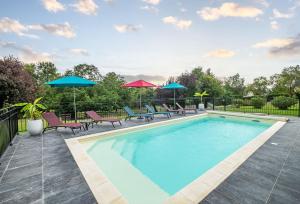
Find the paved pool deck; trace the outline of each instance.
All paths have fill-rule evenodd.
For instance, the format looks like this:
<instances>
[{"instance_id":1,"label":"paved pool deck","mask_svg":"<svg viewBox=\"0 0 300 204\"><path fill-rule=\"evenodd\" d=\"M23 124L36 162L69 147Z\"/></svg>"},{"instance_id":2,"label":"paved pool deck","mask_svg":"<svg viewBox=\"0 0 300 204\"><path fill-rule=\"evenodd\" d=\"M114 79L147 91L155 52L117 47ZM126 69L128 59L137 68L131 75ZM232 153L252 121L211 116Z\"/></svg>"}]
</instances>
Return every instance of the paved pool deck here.
<instances>
[{"instance_id":1,"label":"paved pool deck","mask_svg":"<svg viewBox=\"0 0 300 204\"><path fill-rule=\"evenodd\" d=\"M95 126L87 131L79 132L74 137L70 130L48 131L41 136L32 137L25 134L14 137L13 145L8 148L0 160L0 203L86 203L84 204L97 203L71 154L65 143L64 139L112 130L114 129L110 124L104 123L98 126ZM260 148L230 176L201 202L206 204L233 203L300 203L300 118L291 118L291 120ZM131 120L133 121L123 122L123 127L117 126L115 128L124 128L144 124L146 123L141 120ZM157 119L153 122L167 120L162 117Z\"/></svg>"}]
</instances>

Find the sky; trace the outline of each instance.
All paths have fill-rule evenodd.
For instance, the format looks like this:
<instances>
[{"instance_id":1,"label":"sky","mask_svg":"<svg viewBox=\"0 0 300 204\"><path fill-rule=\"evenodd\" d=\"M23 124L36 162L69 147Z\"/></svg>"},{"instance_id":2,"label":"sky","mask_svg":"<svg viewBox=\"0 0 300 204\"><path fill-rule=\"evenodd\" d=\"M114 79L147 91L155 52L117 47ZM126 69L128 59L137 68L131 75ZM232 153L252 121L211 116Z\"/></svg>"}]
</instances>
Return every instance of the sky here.
<instances>
[{"instance_id":1,"label":"sky","mask_svg":"<svg viewBox=\"0 0 300 204\"><path fill-rule=\"evenodd\" d=\"M200 66L205 69L210 68L217 77L223 78L238 73L249 82L254 78L260 76L269 76L279 72L285 67L300 64L300 0L243 0L237 1L215 0L1 0L0 13L0 56L14 55L27 63L42 61L53 61L60 72L70 69L75 65L82 63L93 64L97 66L102 74L113 71L121 75L125 75L131 80L142 78L154 82L163 82L170 76L177 76L183 72L192 70L193 67Z\"/></svg>"}]
</instances>

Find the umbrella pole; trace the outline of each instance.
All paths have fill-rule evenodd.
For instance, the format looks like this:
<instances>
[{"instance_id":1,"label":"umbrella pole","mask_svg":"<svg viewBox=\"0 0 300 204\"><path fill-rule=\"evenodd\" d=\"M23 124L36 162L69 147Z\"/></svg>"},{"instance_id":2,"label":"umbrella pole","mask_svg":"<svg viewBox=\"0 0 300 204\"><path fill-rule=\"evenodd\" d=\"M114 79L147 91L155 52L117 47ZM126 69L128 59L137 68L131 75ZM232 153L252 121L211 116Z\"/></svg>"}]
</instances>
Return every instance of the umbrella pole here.
<instances>
[{"instance_id":1,"label":"umbrella pole","mask_svg":"<svg viewBox=\"0 0 300 204\"><path fill-rule=\"evenodd\" d=\"M74 90L73 95L73 100L74 110L75 122L77 122L77 116L76 103L76 96L75 87L73 87L73 92Z\"/></svg>"},{"instance_id":2,"label":"umbrella pole","mask_svg":"<svg viewBox=\"0 0 300 204\"><path fill-rule=\"evenodd\" d=\"M141 90L140 93L140 112L141 114L142 110L141 111L142 107L141 94Z\"/></svg>"},{"instance_id":3,"label":"umbrella pole","mask_svg":"<svg viewBox=\"0 0 300 204\"><path fill-rule=\"evenodd\" d=\"M175 89L173 90L174 92L174 102L173 100L174 104L173 102L174 109L176 109L175 105L176 107L176 100L175 93Z\"/></svg>"}]
</instances>

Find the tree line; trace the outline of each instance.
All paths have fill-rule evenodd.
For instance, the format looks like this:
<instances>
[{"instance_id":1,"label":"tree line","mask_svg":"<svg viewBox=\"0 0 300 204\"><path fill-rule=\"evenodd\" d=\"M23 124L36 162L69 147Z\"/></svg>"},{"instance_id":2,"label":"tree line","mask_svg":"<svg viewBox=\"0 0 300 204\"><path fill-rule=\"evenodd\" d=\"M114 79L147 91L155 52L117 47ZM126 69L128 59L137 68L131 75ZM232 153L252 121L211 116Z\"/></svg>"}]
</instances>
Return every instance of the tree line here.
<instances>
[{"instance_id":1,"label":"tree line","mask_svg":"<svg viewBox=\"0 0 300 204\"><path fill-rule=\"evenodd\" d=\"M44 83L56 79L61 76L72 75L80 76L97 82L97 85L91 88L77 88L78 110L88 108L98 110L113 110L117 108L122 108L124 105L133 104L138 100L139 94L142 91L143 98L147 100L169 98L173 98L173 91L161 89L154 90L152 89L131 89L121 88L122 84L126 83L123 77L113 72L102 75L99 68L90 64L79 64L68 70L63 73L59 73L55 65L51 62L41 62L34 64L27 64L12 56L4 57L0 60L0 108L22 101L26 102L31 101L38 97L43 97L43 103L50 109L65 111L72 111L73 92L70 88L52 88ZM196 67L191 71L187 71L176 77L170 77L165 84L173 82L177 82L187 87L187 89L181 90L176 90L176 96L179 98L193 97L196 92L201 92L206 91L210 97L235 97L239 98L260 96L261 97L268 97L285 96L291 98L295 98L300 92L300 65L285 67L280 73L275 74L268 78L264 76L260 76L256 78L249 84L245 84L245 79L238 74L228 77L224 79L220 79L214 75L211 69L205 69L201 67Z\"/></svg>"}]
</instances>

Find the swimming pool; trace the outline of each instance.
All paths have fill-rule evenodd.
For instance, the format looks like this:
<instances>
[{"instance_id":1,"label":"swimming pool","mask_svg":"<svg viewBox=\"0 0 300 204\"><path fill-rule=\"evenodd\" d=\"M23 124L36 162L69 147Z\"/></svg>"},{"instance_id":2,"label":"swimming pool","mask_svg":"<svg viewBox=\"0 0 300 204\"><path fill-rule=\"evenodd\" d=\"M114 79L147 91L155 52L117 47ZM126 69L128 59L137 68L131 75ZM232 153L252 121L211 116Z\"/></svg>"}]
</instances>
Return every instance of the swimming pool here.
<instances>
[{"instance_id":1,"label":"swimming pool","mask_svg":"<svg viewBox=\"0 0 300 204\"><path fill-rule=\"evenodd\" d=\"M94 139L88 142L84 142L84 149L89 156L103 173L107 177L126 200L130 203L162 203L168 198L175 195L195 180L200 177L245 145L272 126L276 121L265 120L258 120L235 117L221 117L218 115L208 115L200 117L196 117L186 120L181 120L174 122L146 128L137 129L130 131L116 133L110 137Z\"/></svg>"}]
</instances>

